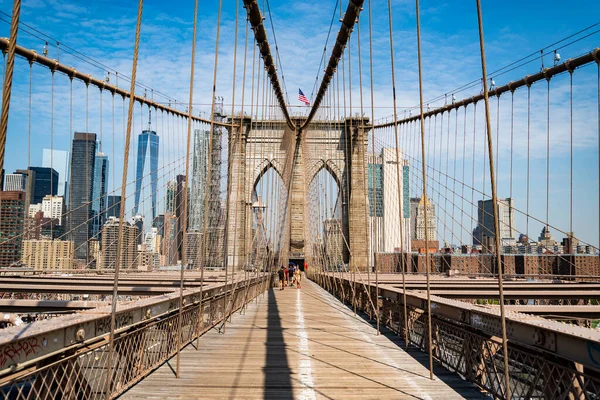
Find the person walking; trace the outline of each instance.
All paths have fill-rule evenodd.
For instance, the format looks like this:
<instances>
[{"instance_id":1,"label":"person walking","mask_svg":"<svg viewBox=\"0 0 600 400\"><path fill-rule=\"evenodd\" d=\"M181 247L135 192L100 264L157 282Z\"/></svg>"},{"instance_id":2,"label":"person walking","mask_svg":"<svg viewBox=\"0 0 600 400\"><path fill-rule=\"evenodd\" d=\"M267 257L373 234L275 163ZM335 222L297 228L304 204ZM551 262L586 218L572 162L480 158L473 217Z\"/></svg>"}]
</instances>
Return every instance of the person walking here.
<instances>
[{"instance_id":1,"label":"person walking","mask_svg":"<svg viewBox=\"0 0 600 400\"><path fill-rule=\"evenodd\" d=\"M295 283L295 265L292 264L289 268L289 275L290 277L289 282L289 286L293 287Z\"/></svg>"},{"instance_id":2,"label":"person walking","mask_svg":"<svg viewBox=\"0 0 600 400\"><path fill-rule=\"evenodd\" d=\"M289 276L289 271L287 267L283 266L284 276L284 285L288 286Z\"/></svg>"},{"instance_id":3,"label":"person walking","mask_svg":"<svg viewBox=\"0 0 600 400\"><path fill-rule=\"evenodd\" d=\"M284 290L284 282L285 278L284 267L282 266L278 272L279 281L280 285L280 290Z\"/></svg>"},{"instance_id":4,"label":"person walking","mask_svg":"<svg viewBox=\"0 0 600 400\"><path fill-rule=\"evenodd\" d=\"M295 277L296 285L297 289L301 289L301 272L299 268L295 270Z\"/></svg>"}]
</instances>

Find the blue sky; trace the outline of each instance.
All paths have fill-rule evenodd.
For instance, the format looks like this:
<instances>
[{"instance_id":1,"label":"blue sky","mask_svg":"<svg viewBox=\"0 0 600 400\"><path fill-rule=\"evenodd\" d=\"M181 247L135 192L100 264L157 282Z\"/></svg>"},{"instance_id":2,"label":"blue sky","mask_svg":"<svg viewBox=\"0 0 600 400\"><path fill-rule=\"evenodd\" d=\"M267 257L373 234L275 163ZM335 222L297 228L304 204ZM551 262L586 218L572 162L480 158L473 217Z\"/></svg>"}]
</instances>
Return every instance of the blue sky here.
<instances>
[{"instance_id":1,"label":"blue sky","mask_svg":"<svg viewBox=\"0 0 600 400\"><path fill-rule=\"evenodd\" d=\"M137 2L43 0L24 0L21 21L124 75L130 75ZM600 4L595 1L560 2L556 1L484 1L483 6L488 70L493 71L600 21ZM446 94L480 76L476 10L474 1L422 1L422 22L424 97L430 99ZM170 100L188 101L193 1L166 2L147 0L144 5L138 81L155 90L155 99L166 103ZM299 106L296 95L299 86L308 97L312 92L335 1L271 1L270 5L282 63L279 67L285 74L286 88L293 106ZM595 67L588 67L575 74L576 106L575 175L579 178L574 184L577 196L576 233L593 244L598 245L598 172L596 167L598 155L595 122ZM417 70L414 1L392 1L399 112L418 103ZM194 96L197 111L208 111L210 106L218 0L201 1ZM373 0L375 119L392 115L387 15L387 0ZM6 167L7 171L25 167L27 150L28 64L20 59L16 68L14 102L11 110ZM50 72L34 66L31 164L41 163L41 148L50 146ZM552 175L559 182L566 182L561 174L568 162L564 144L565 116L568 111L568 76L552 81L553 98ZM224 0L217 91L227 103L231 101L232 66L236 2ZM545 88L538 85L531 88L534 101L531 157L536 184L545 181ZM58 149L69 148L68 78L57 76L55 82L55 106L53 146ZM523 132L525 90L515 94L518 133L515 153L521 163L525 159ZM559 50L564 61L600 46L598 33ZM85 130L85 86L74 83L75 100L73 130ZM62 50L59 61L98 77L106 76L106 70L89 64ZM495 79L498 85L538 71L542 63L539 59ZM99 132L99 93L90 89L88 130ZM243 22L240 22L237 75L236 110L240 107L242 73L240 57L243 52ZM365 89L368 89L366 7L361 27ZM44 41L22 31L18 43L41 53ZM559 198L551 214L564 216L561 185L556 184ZM507 169L500 169L500 196L507 196ZM500 139L500 162L508 160L507 135ZM110 166L119 173L123 155L117 147ZM110 110L110 98L106 94L102 100L105 112L103 119L105 132L110 124L106 110ZM502 98L501 125L505 131L509 97ZM456 94L458 99L479 93L480 86ZM336 15L326 57L340 25ZM11 14L12 1L0 1L0 11ZM56 44L49 40L49 56L59 58ZM518 209L523 204L524 194L520 187L515 193ZM356 38L353 34L353 70L357 72ZM146 117L136 114L134 130L138 131ZM9 24L0 21L0 35L8 36ZM558 226L565 228L570 224L562 216L555 221ZM353 94L358 98L358 81L354 72ZM269 38L273 43L270 22L266 19ZM122 130L117 129L117 142L122 139ZM546 64L553 62L551 53L545 60ZM443 104L443 100L431 103L432 107ZM118 103L117 127L121 126ZM536 226L532 235L537 237L539 230ZM182 148L173 151L180 155Z\"/></svg>"}]
</instances>

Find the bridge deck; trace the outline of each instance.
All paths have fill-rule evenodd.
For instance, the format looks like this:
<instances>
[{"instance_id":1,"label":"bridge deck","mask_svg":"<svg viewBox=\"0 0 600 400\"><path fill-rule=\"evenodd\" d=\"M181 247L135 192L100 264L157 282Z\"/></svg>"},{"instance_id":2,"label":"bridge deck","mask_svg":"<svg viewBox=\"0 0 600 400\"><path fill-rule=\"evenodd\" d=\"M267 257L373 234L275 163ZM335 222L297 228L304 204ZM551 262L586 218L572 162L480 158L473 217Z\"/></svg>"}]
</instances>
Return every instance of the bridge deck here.
<instances>
[{"instance_id":1,"label":"bridge deck","mask_svg":"<svg viewBox=\"0 0 600 400\"><path fill-rule=\"evenodd\" d=\"M427 356L416 350L405 352L401 341L393 334L376 335L375 329L315 284L305 281L302 289L288 288L284 291L272 290L249 306L246 315L234 315L232 323L228 324L224 336L213 330L202 337L200 351L189 345L182 353L180 380L174 378L174 358L122 396L127 399L148 399L181 398L187 399L248 398L280 399L417 398L447 399L462 398L482 398L481 393L469 383L438 366L435 371L437 376L432 382L428 377Z\"/></svg>"}]
</instances>

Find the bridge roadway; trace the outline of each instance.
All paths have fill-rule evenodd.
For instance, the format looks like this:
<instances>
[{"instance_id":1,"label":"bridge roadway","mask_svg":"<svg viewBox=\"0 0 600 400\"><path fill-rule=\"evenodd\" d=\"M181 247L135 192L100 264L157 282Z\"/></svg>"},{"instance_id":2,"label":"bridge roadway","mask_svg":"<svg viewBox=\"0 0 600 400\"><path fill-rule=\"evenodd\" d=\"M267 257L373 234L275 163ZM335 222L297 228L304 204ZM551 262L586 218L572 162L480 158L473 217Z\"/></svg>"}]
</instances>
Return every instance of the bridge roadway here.
<instances>
[{"instance_id":1,"label":"bridge roadway","mask_svg":"<svg viewBox=\"0 0 600 400\"><path fill-rule=\"evenodd\" d=\"M441 367L435 368L436 379L430 381L427 365L427 355L416 348L405 352L403 341L389 331L378 335L372 326L314 283L304 280L302 289L286 288L283 292L273 288L250 304L244 315L235 314L222 335L216 328L201 337L199 352L190 344L181 353L181 377L177 380L174 375L175 359L171 359L123 395L123 399L221 399L225 398L276 399L362 399L407 398L434 399L483 398L481 392L473 385Z\"/></svg>"}]
</instances>

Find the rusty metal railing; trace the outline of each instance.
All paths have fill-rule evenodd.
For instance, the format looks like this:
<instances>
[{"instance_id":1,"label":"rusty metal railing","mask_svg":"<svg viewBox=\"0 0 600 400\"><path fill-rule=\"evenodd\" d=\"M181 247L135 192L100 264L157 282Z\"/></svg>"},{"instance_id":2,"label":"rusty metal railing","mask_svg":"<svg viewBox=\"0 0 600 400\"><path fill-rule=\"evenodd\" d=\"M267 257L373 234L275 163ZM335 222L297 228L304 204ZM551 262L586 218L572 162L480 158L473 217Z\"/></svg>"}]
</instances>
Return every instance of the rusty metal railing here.
<instances>
[{"instance_id":1,"label":"rusty metal railing","mask_svg":"<svg viewBox=\"0 0 600 400\"><path fill-rule=\"evenodd\" d=\"M123 393L176 354L177 332L179 314L177 307L157 316L119 330L115 338L115 358L110 378L106 376L108 351L108 340L105 334L93 342L87 341L79 346L64 347L64 351L55 352L47 355L28 367L23 369L13 368L0 375L0 398L9 399L57 399L61 398L96 399L106 398L106 379L111 380L110 397L116 397ZM221 322L226 314L222 298L227 293L217 290L201 301L203 306L199 307L199 300L186 302L182 314L182 348ZM241 285L227 296L232 300L234 312L246 304L270 287L271 276L265 276L251 280L248 286ZM28 351L22 343L15 342L16 347L12 351ZM4 351L0 356L5 358L11 356Z\"/></svg>"}]
</instances>

